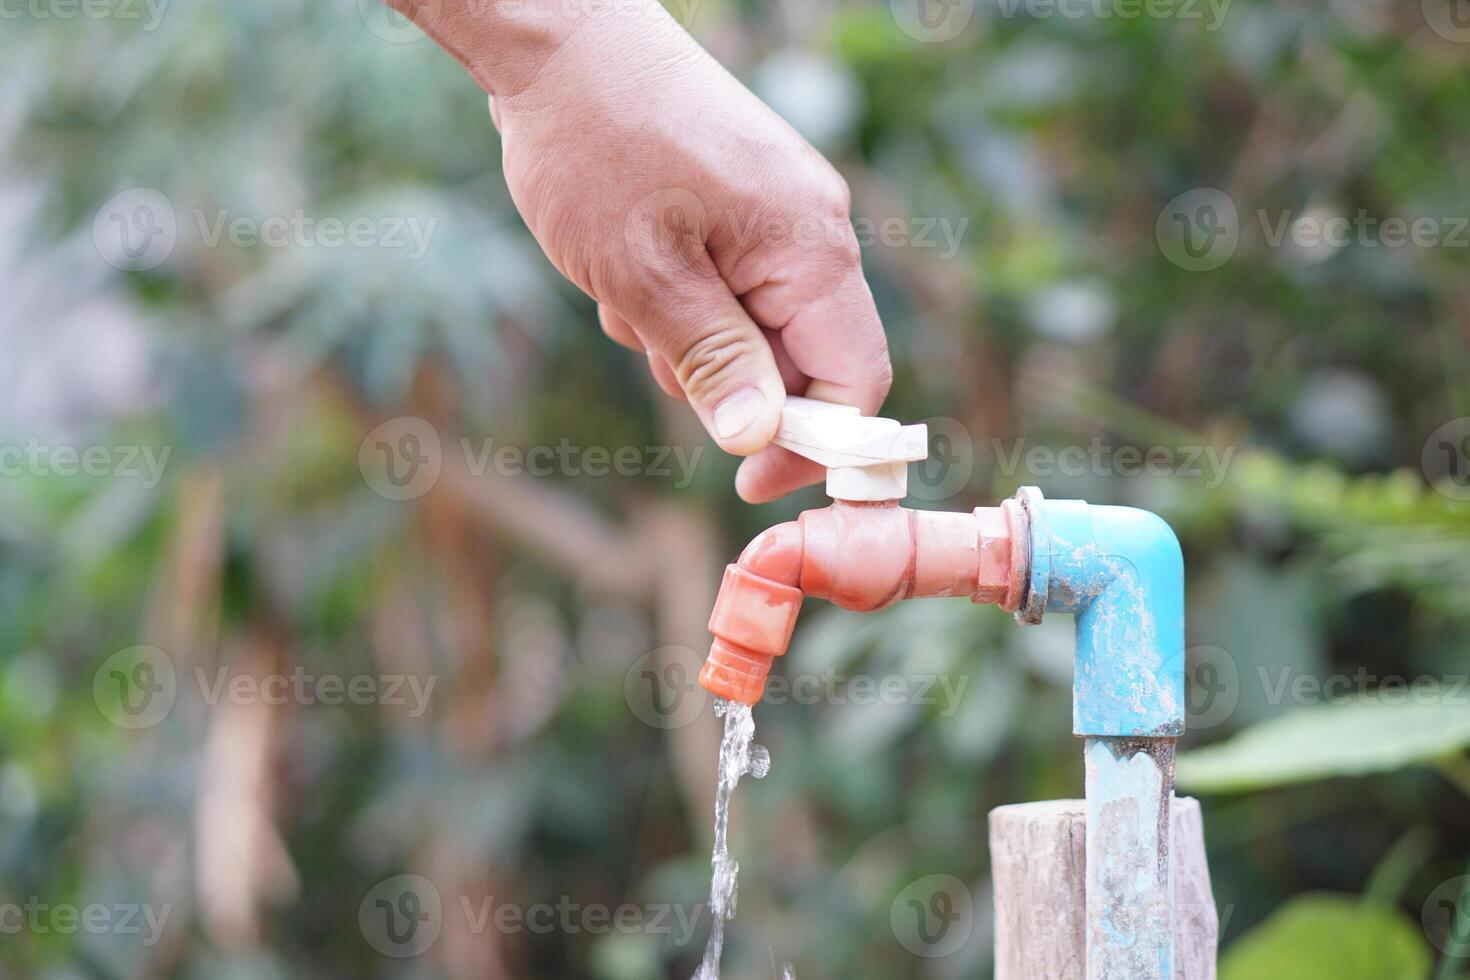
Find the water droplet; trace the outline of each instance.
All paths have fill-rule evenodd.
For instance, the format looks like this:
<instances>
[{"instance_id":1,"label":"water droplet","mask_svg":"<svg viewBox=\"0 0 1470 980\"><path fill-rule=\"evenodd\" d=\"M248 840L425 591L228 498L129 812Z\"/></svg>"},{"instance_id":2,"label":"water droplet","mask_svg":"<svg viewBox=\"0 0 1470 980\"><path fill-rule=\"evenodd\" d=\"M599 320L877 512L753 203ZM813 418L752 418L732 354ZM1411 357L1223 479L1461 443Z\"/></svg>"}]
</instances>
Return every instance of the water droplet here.
<instances>
[{"instance_id":1,"label":"water droplet","mask_svg":"<svg viewBox=\"0 0 1470 980\"><path fill-rule=\"evenodd\" d=\"M750 774L757 779L762 779L770 772L771 760L769 750L764 746L753 743L750 749L749 766Z\"/></svg>"}]
</instances>

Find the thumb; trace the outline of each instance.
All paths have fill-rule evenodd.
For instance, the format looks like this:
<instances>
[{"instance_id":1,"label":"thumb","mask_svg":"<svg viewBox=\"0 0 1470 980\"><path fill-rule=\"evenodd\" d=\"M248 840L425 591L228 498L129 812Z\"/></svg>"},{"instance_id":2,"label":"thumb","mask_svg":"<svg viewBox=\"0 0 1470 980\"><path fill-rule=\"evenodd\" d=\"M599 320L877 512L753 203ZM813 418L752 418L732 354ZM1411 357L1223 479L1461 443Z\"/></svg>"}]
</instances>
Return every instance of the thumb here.
<instances>
[{"instance_id":1,"label":"thumb","mask_svg":"<svg viewBox=\"0 0 1470 980\"><path fill-rule=\"evenodd\" d=\"M660 295L648 310L633 319L644 342L664 358L705 427L724 451L746 457L766 447L776 435L786 392L771 346L762 332L718 276L696 276L679 288L683 296Z\"/></svg>"}]
</instances>

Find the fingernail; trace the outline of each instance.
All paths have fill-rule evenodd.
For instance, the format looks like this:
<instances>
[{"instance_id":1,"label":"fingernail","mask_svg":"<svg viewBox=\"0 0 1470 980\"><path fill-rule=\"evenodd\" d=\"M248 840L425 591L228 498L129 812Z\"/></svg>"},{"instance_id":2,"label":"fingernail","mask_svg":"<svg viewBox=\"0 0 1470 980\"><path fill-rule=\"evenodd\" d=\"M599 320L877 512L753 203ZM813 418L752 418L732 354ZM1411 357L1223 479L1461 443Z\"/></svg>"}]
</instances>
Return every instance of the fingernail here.
<instances>
[{"instance_id":1,"label":"fingernail","mask_svg":"<svg viewBox=\"0 0 1470 980\"><path fill-rule=\"evenodd\" d=\"M713 411L713 420L716 438L727 439L736 436L754 421L765 408L766 400L762 392L754 387L746 387L729 396L719 403Z\"/></svg>"}]
</instances>

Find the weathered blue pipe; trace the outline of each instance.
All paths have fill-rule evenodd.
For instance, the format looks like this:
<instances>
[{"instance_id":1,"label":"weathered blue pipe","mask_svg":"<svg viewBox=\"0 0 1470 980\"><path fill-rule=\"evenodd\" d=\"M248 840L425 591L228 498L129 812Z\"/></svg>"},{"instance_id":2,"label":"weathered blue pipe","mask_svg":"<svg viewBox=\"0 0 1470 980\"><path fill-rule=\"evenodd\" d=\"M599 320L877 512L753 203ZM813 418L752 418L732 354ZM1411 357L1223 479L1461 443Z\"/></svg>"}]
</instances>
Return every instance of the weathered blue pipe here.
<instances>
[{"instance_id":1,"label":"weathered blue pipe","mask_svg":"<svg viewBox=\"0 0 1470 980\"><path fill-rule=\"evenodd\" d=\"M1095 736L1179 737L1185 725L1183 561L1178 541L1168 524L1154 514L1134 508L1090 505L1081 501L1045 501L1036 488L1023 488L1020 494L1031 522L1030 613L1038 622L1041 610L1076 614L1076 658L1074 688L1074 733Z\"/></svg>"}]
</instances>

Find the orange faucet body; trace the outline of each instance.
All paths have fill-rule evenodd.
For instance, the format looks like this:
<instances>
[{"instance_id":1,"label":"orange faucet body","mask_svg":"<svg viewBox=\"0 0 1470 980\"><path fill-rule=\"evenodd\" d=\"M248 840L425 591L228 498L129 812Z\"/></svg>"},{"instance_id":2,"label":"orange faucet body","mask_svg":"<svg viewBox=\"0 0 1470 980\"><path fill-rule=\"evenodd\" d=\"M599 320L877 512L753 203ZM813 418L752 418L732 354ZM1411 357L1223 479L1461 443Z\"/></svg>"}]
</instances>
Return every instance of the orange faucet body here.
<instances>
[{"instance_id":1,"label":"orange faucet body","mask_svg":"<svg viewBox=\"0 0 1470 980\"><path fill-rule=\"evenodd\" d=\"M715 639L698 681L717 697L749 704L759 702L775 657L786 653L803 597L812 595L853 611L873 611L907 598L963 596L1014 611L1021 605L1029 568L1029 539L1026 514L1015 500L963 514L904 509L895 501L856 502L839 500L829 507L802 513L796 521L774 526L756 537L727 569L708 626Z\"/></svg>"}]
</instances>

